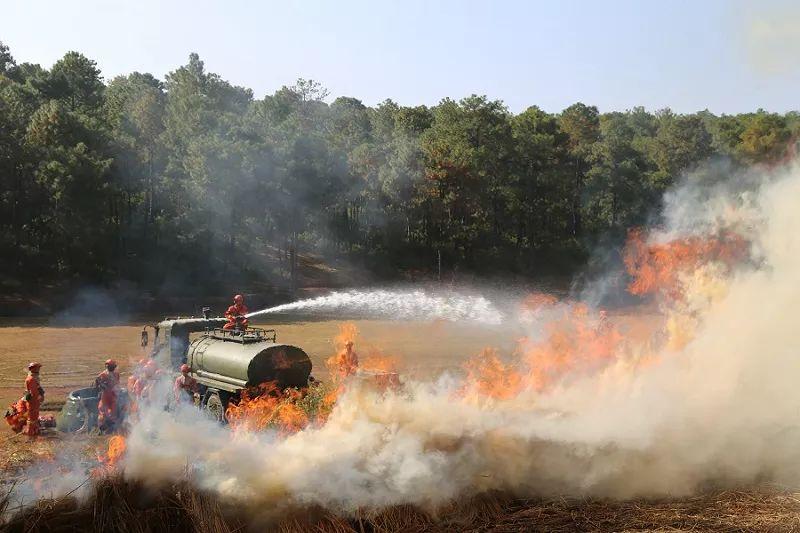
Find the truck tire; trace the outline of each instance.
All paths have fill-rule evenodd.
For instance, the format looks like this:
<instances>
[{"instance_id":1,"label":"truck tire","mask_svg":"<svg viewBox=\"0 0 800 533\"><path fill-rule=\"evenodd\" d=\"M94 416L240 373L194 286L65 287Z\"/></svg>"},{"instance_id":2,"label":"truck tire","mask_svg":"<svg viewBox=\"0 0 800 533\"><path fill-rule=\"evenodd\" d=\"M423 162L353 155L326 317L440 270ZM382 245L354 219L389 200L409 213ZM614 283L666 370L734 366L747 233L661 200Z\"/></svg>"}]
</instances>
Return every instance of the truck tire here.
<instances>
[{"instance_id":1,"label":"truck tire","mask_svg":"<svg viewBox=\"0 0 800 533\"><path fill-rule=\"evenodd\" d=\"M64 409L58 418L57 429L64 433L76 433L74 434L87 433L91 425L91 416L87 408L81 402Z\"/></svg>"},{"instance_id":2,"label":"truck tire","mask_svg":"<svg viewBox=\"0 0 800 533\"><path fill-rule=\"evenodd\" d=\"M58 418L57 425L58 430L65 433L87 433L97 427L97 406L98 400L96 390L91 387L72 391L68 394L64 405Z\"/></svg>"},{"instance_id":3,"label":"truck tire","mask_svg":"<svg viewBox=\"0 0 800 533\"><path fill-rule=\"evenodd\" d=\"M209 417L221 423L225 421L225 412L227 405L227 397L219 391L213 390L208 390L203 400L203 409Z\"/></svg>"}]
</instances>

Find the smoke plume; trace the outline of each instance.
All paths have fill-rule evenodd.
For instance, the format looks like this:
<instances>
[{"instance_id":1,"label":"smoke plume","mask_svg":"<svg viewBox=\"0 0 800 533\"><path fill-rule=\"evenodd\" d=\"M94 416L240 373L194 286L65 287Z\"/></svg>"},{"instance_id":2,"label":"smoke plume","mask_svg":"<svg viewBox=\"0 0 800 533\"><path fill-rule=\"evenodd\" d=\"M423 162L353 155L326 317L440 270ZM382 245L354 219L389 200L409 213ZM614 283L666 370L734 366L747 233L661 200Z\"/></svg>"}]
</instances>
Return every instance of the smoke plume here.
<instances>
[{"instance_id":1,"label":"smoke plume","mask_svg":"<svg viewBox=\"0 0 800 533\"><path fill-rule=\"evenodd\" d=\"M195 409L183 408L173 414L156 407L143 409L130 434L123 465L125 475L155 484L171 482L187 473L203 487L268 514L290 507L317 504L340 511L407 503L433 508L455 498L497 488L522 496L582 495L620 498L690 494L707 486L738 486L766 479L795 485L800 479L800 361L793 306L800 301L800 168L795 166L752 179L751 175L730 178L750 186L707 189L690 180L667 198L666 225L641 236L640 254L631 257L637 273L651 277L637 286L643 291L655 288L657 307L638 318L656 323L656 335L642 339L613 330L600 310L544 297L534 298L526 310L532 333L515 354L486 353L467 375L446 374L430 381L407 381L399 391L381 391L353 382L343 390L326 422L292 434L233 432L207 420ZM511 393L492 394L493 385L511 387ZM567 322L550 325L561 314ZM699 261L701 251L712 259ZM726 242L737 252L726 253Z\"/></svg>"}]
</instances>

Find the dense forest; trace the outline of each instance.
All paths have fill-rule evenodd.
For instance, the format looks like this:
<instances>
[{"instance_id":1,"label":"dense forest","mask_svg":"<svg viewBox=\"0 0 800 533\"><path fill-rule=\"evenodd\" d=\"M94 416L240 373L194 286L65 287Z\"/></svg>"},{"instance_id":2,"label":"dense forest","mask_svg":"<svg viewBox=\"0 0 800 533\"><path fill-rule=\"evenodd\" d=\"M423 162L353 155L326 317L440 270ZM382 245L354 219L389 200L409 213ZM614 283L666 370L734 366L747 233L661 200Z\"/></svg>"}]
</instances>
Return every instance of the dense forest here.
<instances>
[{"instance_id":1,"label":"dense forest","mask_svg":"<svg viewBox=\"0 0 800 533\"><path fill-rule=\"evenodd\" d=\"M628 228L645 223L657 211L663 191L699 164L718 157L731 165L771 164L785 157L800 128L800 115L764 112L717 116L707 111L682 116L666 109L653 113L641 108L601 114L595 106L577 103L553 115L533 106L516 115L498 101L475 95L459 100L444 99L435 107L406 107L387 100L373 108L352 97L330 98L322 84L304 79L260 98L206 70L196 53L162 80L138 72L104 81L94 61L71 51L49 69L15 60L8 48L0 43L0 280L6 287L45 284L109 284L121 281L152 290L167 290L178 278L194 288L211 282L226 286L293 285L299 256L349 263L379 279L438 274L439 263L446 273L533 275L579 267L597 243L623 238Z\"/></svg>"}]
</instances>

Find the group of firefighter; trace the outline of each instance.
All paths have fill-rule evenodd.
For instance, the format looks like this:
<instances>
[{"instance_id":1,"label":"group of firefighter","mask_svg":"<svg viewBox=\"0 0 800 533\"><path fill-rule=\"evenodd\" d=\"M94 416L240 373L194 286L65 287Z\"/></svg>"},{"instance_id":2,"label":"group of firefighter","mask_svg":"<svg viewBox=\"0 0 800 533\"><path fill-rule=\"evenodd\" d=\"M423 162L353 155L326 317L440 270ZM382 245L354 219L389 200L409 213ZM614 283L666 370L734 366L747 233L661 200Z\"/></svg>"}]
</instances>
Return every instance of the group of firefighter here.
<instances>
[{"instance_id":1,"label":"group of firefighter","mask_svg":"<svg viewBox=\"0 0 800 533\"><path fill-rule=\"evenodd\" d=\"M164 375L164 371L158 367L153 359L142 359L128 378L127 389L130 397L139 400L152 398L154 386L159 382ZM188 402L193 403L195 394L199 392L199 384L190 374L190 368L186 363L180 366L180 375L173 381L173 395L176 403Z\"/></svg>"},{"instance_id":2,"label":"group of firefighter","mask_svg":"<svg viewBox=\"0 0 800 533\"><path fill-rule=\"evenodd\" d=\"M24 382L25 392L22 398L10 406L5 415L5 419L15 433L21 433L33 438L39 435L43 427L51 427L55 424L52 416L40 416L40 411L46 394L40 380L41 362L32 362L27 366L28 374ZM96 376L94 384L99 396L97 424L101 431L114 431L121 416L119 401L120 389L120 375L115 359L107 359L105 363L105 369ZM130 396L141 399L149 396L154 385L163 374L152 359L141 361L128 380L127 388ZM180 375L174 380L173 391L176 403L194 402L194 397L199 388L197 381L189 374L190 370L189 366L185 364L180 367Z\"/></svg>"},{"instance_id":3,"label":"group of firefighter","mask_svg":"<svg viewBox=\"0 0 800 533\"><path fill-rule=\"evenodd\" d=\"M40 383L39 373L42 365L37 362L32 362L27 366L28 374L24 382L25 392L22 398L10 406L5 415L5 419L15 433L23 433L34 439L39 434L42 425L49 425L50 418L40 418L39 412L46 393Z\"/></svg>"},{"instance_id":4,"label":"group of firefighter","mask_svg":"<svg viewBox=\"0 0 800 533\"><path fill-rule=\"evenodd\" d=\"M54 426L54 418L50 416L40 416L40 410L46 394L40 380L41 362L31 362L27 367L28 372L25 382L25 392L22 398L10 406L5 415L5 419L15 433L22 433L32 438L39 435L42 427ZM98 427L103 431L110 431L117 427L120 417L119 395L120 391L120 374L115 360L111 358L105 361L105 369L96 377L94 385L99 394L98 411ZM130 397L140 399L149 397L155 384L163 374L153 359L142 359L127 380L127 389ZM173 395L176 403L193 403L199 391L199 384L190 374L190 367L184 363L180 368L180 374L173 383ZM223 329L240 331L248 329L248 322L246 316L248 312L242 295L237 294L234 298L234 302L226 311L225 316L228 320Z\"/></svg>"}]
</instances>

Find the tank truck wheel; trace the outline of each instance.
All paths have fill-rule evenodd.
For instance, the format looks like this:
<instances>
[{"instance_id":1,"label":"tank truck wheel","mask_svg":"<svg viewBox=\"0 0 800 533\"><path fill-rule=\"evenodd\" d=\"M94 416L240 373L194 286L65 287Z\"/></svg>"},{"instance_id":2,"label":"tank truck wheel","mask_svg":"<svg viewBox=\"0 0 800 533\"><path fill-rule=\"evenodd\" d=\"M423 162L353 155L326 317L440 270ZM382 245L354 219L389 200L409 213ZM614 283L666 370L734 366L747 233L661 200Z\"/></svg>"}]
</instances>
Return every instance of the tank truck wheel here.
<instances>
[{"instance_id":1,"label":"tank truck wheel","mask_svg":"<svg viewBox=\"0 0 800 533\"><path fill-rule=\"evenodd\" d=\"M214 420L220 422L224 421L225 407L223 400L218 392L207 391L204 401L204 409L209 416Z\"/></svg>"},{"instance_id":2,"label":"tank truck wheel","mask_svg":"<svg viewBox=\"0 0 800 533\"><path fill-rule=\"evenodd\" d=\"M89 432L91 423L91 416L88 410L85 405L81 402L80 407L80 417L82 420L82 422L78 429L73 432L79 434L80 434Z\"/></svg>"},{"instance_id":3,"label":"tank truck wheel","mask_svg":"<svg viewBox=\"0 0 800 533\"><path fill-rule=\"evenodd\" d=\"M66 416L63 410L58 420L57 426L57 430L66 433L80 434L89 432L91 424L91 416L87 408L82 401L76 404L74 411L69 413L69 421L65 420Z\"/></svg>"}]
</instances>

